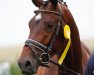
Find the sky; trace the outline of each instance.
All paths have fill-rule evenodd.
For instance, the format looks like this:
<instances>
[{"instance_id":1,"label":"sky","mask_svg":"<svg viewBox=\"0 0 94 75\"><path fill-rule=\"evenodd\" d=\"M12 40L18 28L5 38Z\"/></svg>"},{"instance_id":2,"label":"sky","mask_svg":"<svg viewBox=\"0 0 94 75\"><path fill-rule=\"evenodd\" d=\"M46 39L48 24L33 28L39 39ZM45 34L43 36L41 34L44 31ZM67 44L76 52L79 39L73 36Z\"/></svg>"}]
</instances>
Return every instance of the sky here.
<instances>
[{"instance_id":1,"label":"sky","mask_svg":"<svg viewBox=\"0 0 94 75\"><path fill-rule=\"evenodd\" d=\"M32 0L0 0L0 48L10 46L19 45L24 44L25 40L27 39L29 34L29 30L28 23L33 16L35 15L33 11L37 9L38 8L34 6L32 2ZM63 0L67 2L68 7L72 14L75 20L79 30L81 39L90 39L94 38L94 0Z\"/></svg>"}]
</instances>

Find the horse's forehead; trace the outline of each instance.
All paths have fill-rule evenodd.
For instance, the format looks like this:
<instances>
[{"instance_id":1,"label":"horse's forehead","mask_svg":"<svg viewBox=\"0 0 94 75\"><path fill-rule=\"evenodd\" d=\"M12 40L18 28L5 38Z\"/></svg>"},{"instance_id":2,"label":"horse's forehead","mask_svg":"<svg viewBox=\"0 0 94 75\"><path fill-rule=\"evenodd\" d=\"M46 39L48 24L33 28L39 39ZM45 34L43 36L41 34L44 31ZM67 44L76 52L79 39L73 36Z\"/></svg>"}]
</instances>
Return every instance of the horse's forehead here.
<instances>
[{"instance_id":1,"label":"horse's forehead","mask_svg":"<svg viewBox=\"0 0 94 75\"><path fill-rule=\"evenodd\" d=\"M43 15L42 13L39 13L35 16L35 21L39 21L42 20L42 18L44 18L43 20L45 20L48 21L51 20L51 17L53 17L53 15L51 13L47 13ZM45 17L45 18L44 17ZM53 18L54 19L54 18Z\"/></svg>"},{"instance_id":2,"label":"horse's forehead","mask_svg":"<svg viewBox=\"0 0 94 75\"><path fill-rule=\"evenodd\" d=\"M40 13L38 13L35 18L36 22L37 20L41 20L42 16L42 14Z\"/></svg>"}]
</instances>

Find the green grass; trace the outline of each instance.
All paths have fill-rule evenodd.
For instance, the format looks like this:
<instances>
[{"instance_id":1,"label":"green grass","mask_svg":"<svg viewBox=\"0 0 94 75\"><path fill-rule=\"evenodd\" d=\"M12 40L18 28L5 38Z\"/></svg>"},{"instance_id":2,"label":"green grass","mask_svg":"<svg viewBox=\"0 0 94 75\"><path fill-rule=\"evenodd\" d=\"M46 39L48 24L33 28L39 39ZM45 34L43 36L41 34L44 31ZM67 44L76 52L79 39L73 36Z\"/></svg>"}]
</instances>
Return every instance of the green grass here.
<instances>
[{"instance_id":1,"label":"green grass","mask_svg":"<svg viewBox=\"0 0 94 75\"><path fill-rule=\"evenodd\" d=\"M19 65L13 64L11 64L11 70L10 71L11 75L22 75L20 70L18 66Z\"/></svg>"}]
</instances>

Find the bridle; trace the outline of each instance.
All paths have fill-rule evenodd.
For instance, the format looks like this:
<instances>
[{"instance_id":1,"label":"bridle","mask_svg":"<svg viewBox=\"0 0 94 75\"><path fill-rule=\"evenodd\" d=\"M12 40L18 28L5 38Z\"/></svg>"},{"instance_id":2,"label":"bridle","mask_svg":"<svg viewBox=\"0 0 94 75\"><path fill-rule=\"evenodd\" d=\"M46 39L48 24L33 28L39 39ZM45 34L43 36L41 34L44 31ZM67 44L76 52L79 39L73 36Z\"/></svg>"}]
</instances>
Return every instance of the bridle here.
<instances>
[{"instance_id":1,"label":"bridle","mask_svg":"<svg viewBox=\"0 0 94 75\"><path fill-rule=\"evenodd\" d=\"M43 66L50 68L48 65L49 61L50 62L54 64L63 69L67 69L65 70L69 71L69 75L82 75L78 73L73 71L70 69L62 65L60 65L57 63L51 60L50 61L50 56L49 51L51 51L55 52L56 51L53 47L54 44L56 40L56 38L59 34L60 26L61 22L60 24L61 20L62 13L61 15L61 9L59 12L46 10L36 10L35 13L40 12L48 13L52 13L58 15L59 16L59 20L55 28L54 36L53 36L51 41L49 45L47 46L44 45L40 43L35 40L31 39L26 40L25 45L25 46L29 46L29 47L35 56L36 61L40 62ZM40 57L37 56L38 52L34 52L34 51L31 46L32 46L38 49L42 52L39 56ZM64 72L62 70L59 71ZM68 74L68 73L67 72L67 74Z\"/></svg>"},{"instance_id":2,"label":"bridle","mask_svg":"<svg viewBox=\"0 0 94 75\"><path fill-rule=\"evenodd\" d=\"M54 36L53 36L51 41L49 45L47 46L44 45L34 40L30 39L26 40L25 45L28 45L31 49L31 46L33 46L42 51L43 52L40 56L40 60L42 64L47 65L49 60L50 59L42 61L42 57L46 56L46 57L50 58L49 51L53 51L55 53L56 53L55 50L56 51L53 47L54 42L55 43L57 35L58 37L60 26L61 14L58 12L45 10L37 10L33 12L36 12L34 13L40 12L51 13L55 13L53 14L59 15L59 19L58 23L55 28ZM33 50L33 52L34 52L34 51ZM44 63L44 61L45 61L45 62Z\"/></svg>"}]
</instances>

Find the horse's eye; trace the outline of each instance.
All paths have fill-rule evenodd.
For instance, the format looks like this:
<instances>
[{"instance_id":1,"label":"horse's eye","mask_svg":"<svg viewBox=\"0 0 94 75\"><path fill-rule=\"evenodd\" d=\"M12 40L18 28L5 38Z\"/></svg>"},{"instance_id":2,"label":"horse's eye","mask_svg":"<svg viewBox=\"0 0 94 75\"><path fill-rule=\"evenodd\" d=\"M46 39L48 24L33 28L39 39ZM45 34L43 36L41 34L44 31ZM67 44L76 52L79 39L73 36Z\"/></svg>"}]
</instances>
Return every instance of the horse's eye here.
<instances>
[{"instance_id":1,"label":"horse's eye","mask_svg":"<svg viewBox=\"0 0 94 75\"><path fill-rule=\"evenodd\" d=\"M46 31L50 32L54 25L50 23L48 24L47 24L45 28L46 30Z\"/></svg>"},{"instance_id":2,"label":"horse's eye","mask_svg":"<svg viewBox=\"0 0 94 75\"><path fill-rule=\"evenodd\" d=\"M47 27L47 29L51 29L53 26L53 24L48 24Z\"/></svg>"}]
</instances>

